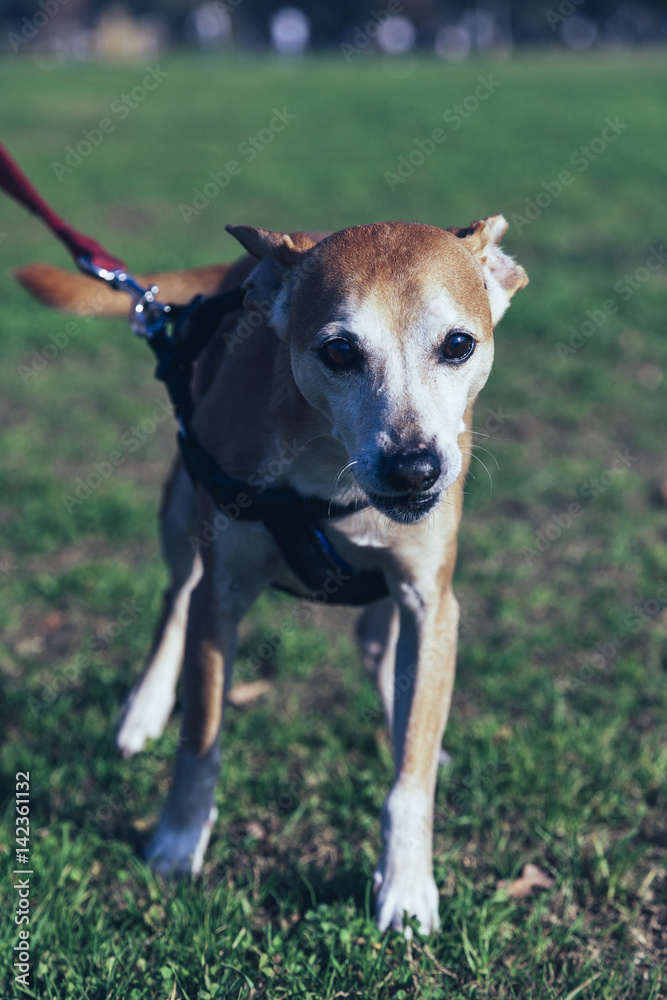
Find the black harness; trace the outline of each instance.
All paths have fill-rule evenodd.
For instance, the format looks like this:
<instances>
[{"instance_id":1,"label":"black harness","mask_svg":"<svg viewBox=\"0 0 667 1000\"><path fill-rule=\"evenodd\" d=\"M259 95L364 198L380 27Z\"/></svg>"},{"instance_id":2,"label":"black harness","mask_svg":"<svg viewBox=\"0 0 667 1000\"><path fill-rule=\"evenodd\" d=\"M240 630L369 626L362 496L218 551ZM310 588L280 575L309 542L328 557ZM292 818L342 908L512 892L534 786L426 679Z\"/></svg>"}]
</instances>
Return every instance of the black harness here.
<instances>
[{"instance_id":1,"label":"black harness","mask_svg":"<svg viewBox=\"0 0 667 1000\"><path fill-rule=\"evenodd\" d=\"M173 334L167 333L166 324L161 324L146 338L157 358L156 377L165 383L179 424L177 440L185 466L193 482L201 484L211 496L220 513L230 520L251 520L263 522L273 536L286 563L307 590L306 595L280 586L296 596L327 603L361 605L387 596L388 591L383 573L355 570L339 556L322 530L321 523L358 512L357 505L340 506L315 497L303 497L292 488L264 489L260 492L249 484L226 475L198 439L190 424L194 407L191 390L194 364L224 316L243 308L244 290L240 287L210 297L196 296L188 305L167 307L169 320L173 323Z\"/></svg>"}]
</instances>

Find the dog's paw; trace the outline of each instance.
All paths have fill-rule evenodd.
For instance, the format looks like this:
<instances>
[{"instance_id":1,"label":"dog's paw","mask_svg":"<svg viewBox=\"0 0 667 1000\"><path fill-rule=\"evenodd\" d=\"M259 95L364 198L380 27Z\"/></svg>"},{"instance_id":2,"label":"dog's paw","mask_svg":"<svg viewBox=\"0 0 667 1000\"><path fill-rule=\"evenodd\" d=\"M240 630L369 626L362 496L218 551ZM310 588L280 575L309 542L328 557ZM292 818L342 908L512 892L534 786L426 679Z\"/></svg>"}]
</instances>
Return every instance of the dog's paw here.
<instances>
[{"instance_id":1,"label":"dog's paw","mask_svg":"<svg viewBox=\"0 0 667 1000\"><path fill-rule=\"evenodd\" d=\"M374 877L374 891L376 895L376 918L379 929L384 931L390 928L397 931L404 930L403 913L418 918L421 933L428 934L439 929L440 923L438 909L438 891L432 875L427 873L418 878L409 870L399 875L395 870L391 875L380 866L376 871Z\"/></svg>"},{"instance_id":2,"label":"dog's paw","mask_svg":"<svg viewBox=\"0 0 667 1000\"><path fill-rule=\"evenodd\" d=\"M218 812L214 805L202 827L193 827L177 830L170 828L166 822L161 821L152 840L143 853L144 860L156 871L165 876L178 878L190 873L194 875L200 873L205 853Z\"/></svg>"},{"instance_id":3,"label":"dog's paw","mask_svg":"<svg viewBox=\"0 0 667 1000\"><path fill-rule=\"evenodd\" d=\"M116 743L123 756L127 758L143 750L148 738L158 739L165 729L175 702L173 696L165 697L165 692L156 690L155 685L146 688L138 687L130 694L122 710L116 737Z\"/></svg>"}]
</instances>

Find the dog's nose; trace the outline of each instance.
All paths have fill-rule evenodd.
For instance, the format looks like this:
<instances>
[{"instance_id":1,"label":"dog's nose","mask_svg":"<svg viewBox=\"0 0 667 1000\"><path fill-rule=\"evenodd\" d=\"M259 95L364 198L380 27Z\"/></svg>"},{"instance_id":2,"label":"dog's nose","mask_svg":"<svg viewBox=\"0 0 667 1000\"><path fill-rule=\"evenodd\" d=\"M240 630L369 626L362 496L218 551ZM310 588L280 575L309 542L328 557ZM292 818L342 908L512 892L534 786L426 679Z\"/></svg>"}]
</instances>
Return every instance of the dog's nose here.
<instances>
[{"instance_id":1,"label":"dog's nose","mask_svg":"<svg viewBox=\"0 0 667 1000\"><path fill-rule=\"evenodd\" d=\"M441 467L437 456L433 453L426 450L417 450L408 452L396 453L381 458L381 473L385 481L391 488L399 493L420 493L428 491L436 482L441 472Z\"/></svg>"}]
</instances>

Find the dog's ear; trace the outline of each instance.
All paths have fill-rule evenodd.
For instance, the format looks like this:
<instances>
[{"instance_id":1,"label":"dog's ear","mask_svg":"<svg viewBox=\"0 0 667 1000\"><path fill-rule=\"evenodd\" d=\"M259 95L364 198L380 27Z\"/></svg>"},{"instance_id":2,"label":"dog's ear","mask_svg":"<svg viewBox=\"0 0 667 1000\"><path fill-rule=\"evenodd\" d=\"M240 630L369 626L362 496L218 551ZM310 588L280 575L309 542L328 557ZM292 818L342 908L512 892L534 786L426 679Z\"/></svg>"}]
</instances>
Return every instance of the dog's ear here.
<instances>
[{"instance_id":1,"label":"dog's ear","mask_svg":"<svg viewBox=\"0 0 667 1000\"><path fill-rule=\"evenodd\" d=\"M505 312L514 293L528 284L528 278L524 269L513 261L499 246L500 241L508 229L508 224L502 215L496 215L471 223L467 228L454 228L447 230L464 242L466 246L481 265L489 298L494 327Z\"/></svg>"},{"instance_id":2,"label":"dog's ear","mask_svg":"<svg viewBox=\"0 0 667 1000\"><path fill-rule=\"evenodd\" d=\"M301 273L309 249L316 245L316 241L303 232L288 234L268 231L250 226L236 226L226 225L226 230L235 237L250 254L258 259L259 263L244 282L244 287L248 290L245 301L246 307L258 309L264 314L272 327L281 338L286 337L290 294L296 275Z\"/></svg>"}]
</instances>

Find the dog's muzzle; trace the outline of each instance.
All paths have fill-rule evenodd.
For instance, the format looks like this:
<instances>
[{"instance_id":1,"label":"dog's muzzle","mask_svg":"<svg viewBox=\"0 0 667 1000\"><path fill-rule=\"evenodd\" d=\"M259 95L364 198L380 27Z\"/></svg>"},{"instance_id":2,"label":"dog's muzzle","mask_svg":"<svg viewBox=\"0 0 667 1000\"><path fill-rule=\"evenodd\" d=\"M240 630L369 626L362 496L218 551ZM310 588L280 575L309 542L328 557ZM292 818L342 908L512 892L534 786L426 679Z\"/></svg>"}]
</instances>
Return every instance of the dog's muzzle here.
<instances>
[{"instance_id":1,"label":"dog's muzzle","mask_svg":"<svg viewBox=\"0 0 667 1000\"><path fill-rule=\"evenodd\" d=\"M423 447L381 455L377 469L377 480L382 487L377 491L368 491L369 498L375 507L386 516L399 523L408 524L415 523L427 515L439 501L441 492L436 486L441 477L441 465L437 454Z\"/></svg>"},{"instance_id":2,"label":"dog's muzzle","mask_svg":"<svg viewBox=\"0 0 667 1000\"><path fill-rule=\"evenodd\" d=\"M441 497L440 491L426 495L404 494L378 494L366 491L371 502L376 509L390 519L400 524L414 524L426 517L437 505Z\"/></svg>"},{"instance_id":3,"label":"dog's muzzle","mask_svg":"<svg viewBox=\"0 0 667 1000\"><path fill-rule=\"evenodd\" d=\"M376 463L372 488L365 487L358 479L373 506L391 520L403 524L414 524L424 519L439 503L445 493L458 477L462 466L462 455L456 442L439 447L437 453L423 445L398 452L382 453Z\"/></svg>"}]
</instances>

